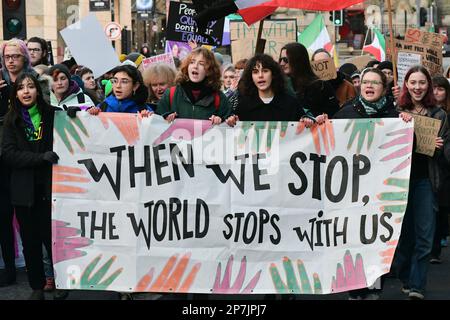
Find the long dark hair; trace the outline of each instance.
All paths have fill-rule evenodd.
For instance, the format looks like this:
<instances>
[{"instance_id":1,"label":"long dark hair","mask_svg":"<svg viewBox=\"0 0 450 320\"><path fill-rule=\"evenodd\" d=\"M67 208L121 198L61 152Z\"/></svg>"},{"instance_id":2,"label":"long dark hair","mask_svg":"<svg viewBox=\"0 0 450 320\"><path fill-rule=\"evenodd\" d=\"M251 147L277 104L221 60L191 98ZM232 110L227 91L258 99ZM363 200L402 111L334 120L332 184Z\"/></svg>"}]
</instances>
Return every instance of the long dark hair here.
<instances>
[{"instance_id":1,"label":"long dark hair","mask_svg":"<svg viewBox=\"0 0 450 320\"><path fill-rule=\"evenodd\" d=\"M137 105L145 105L148 98L148 90L144 84L142 76L138 69L133 66L129 65L122 65L113 69L111 73L113 77L119 72L123 72L127 74L132 80L133 86L137 83L139 83L139 86L135 93L131 98L131 99L135 101Z\"/></svg>"},{"instance_id":2,"label":"long dark hair","mask_svg":"<svg viewBox=\"0 0 450 320\"><path fill-rule=\"evenodd\" d=\"M285 49L288 58L289 64L291 71L290 77L292 78L295 89L298 93L303 93L306 87L310 85L313 82L318 80L318 77L314 73L311 67L310 62L309 55L307 50L303 44L297 43L289 43L282 48L280 52Z\"/></svg>"},{"instance_id":3,"label":"long dark hair","mask_svg":"<svg viewBox=\"0 0 450 320\"><path fill-rule=\"evenodd\" d=\"M419 72L425 75L428 83L428 89L426 94L421 101L424 107L428 109L436 105L436 102L434 97L432 80L430 75L427 69L421 65L417 65L409 69L405 77L399 104L400 109L413 110L414 106L411 96L406 85L410 77L413 73Z\"/></svg>"},{"instance_id":4,"label":"long dark hair","mask_svg":"<svg viewBox=\"0 0 450 320\"><path fill-rule=\"evenodd\" d=\"M266 54L257 54L248 61L241 78L241 80L239 83L239 93L245 95L252 96L254 97L258 95L258 90L253 80L252 75L253 69L255 69L259 63L263 68L271 69L272 75L272 80L271 87L275 95L285 92L285 80L284 75L278 63L274 61L272 57Z\"/></svg>"},{"instance_id":5,"label":"long dark hair","mask_svg":"<svg viewBox=\"0 0 450 320\"><path fill-rule=\"evenodd\" d=\"M52 108L44 101L42 90L38 80L32 73L25 72L19 75L16 80L12 88L10 95L10 109L7 114L5 120L6 123L15 124L19 124L22 119L22 112L23 104L18 100L17 94L18 88L22 85L23 81L27 79L31 80L34 84L36 88L37 92L37 98L36 102L38 110L41 115L47 110L49 110Z\"/></svg>"},{"instance_id":6,"label":"long dark hair","mask_svg":"<svg viewBox=\"0 0 450 320\"><path fill-rule=\"evenodd\" d=\"M446 96L444 101L444 105L440 105L448 114L450 111L450 84L447 78L443 77L445 76L438 75L438 76L433 77L432 82L433 80L433 87L440 87L444 89L446 93Z\"/></svg>"}]
</instances>

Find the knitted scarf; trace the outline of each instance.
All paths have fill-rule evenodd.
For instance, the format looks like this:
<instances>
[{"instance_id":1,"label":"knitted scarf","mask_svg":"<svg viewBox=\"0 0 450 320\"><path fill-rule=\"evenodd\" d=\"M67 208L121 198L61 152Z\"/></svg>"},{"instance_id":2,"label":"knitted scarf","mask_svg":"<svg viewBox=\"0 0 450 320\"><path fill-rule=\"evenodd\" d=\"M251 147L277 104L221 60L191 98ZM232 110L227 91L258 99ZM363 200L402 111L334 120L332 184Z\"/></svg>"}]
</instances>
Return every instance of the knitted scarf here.
<instances>
[{"instance_id":1,"label":"knitted scarf","mask_svg":"<svg viewBox=\"0 0 450 320\"><path fill-rule=\"evenodd\" d=\"M363 106L365 110L368 115L372 115L378 113L385 105L387 100L385 95L380 99L375 102L370 102L365 99L360 95L359 98L359 100Z\"/></svg>"}]
</instances>

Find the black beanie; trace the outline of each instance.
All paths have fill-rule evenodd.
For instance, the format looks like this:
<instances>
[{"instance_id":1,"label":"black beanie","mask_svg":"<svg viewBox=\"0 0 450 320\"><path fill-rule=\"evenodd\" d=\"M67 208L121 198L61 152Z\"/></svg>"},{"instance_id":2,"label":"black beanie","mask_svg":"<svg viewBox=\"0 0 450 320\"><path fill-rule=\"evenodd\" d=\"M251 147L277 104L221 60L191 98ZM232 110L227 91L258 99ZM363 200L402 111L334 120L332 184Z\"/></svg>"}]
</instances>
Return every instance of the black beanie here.
<instances>
[{"instance_id":1,"label":"black beanie","mask_svg":"<svg viewBox=\"0 0 450 320\"><path fill-rule=\"evenodd\" d=\"M377 69L381 70L385 69L389 69L389 70L393 71L393 65L391 61L384 61L380 63L377 67Z\"/></svg>"},{"instance_id":2,"label":"black beanie","mask_svg":"<svg viewBox=\"0 0 450 320\"><path fill-rule=\"evenodd\" d=\"M57 64L53 66L49 69L49 74L53 79L54 72L57 71L58 71L65 74L69 80L71 79L71 75L69 69L63 64Z\"/></svg>"}]
</instances>

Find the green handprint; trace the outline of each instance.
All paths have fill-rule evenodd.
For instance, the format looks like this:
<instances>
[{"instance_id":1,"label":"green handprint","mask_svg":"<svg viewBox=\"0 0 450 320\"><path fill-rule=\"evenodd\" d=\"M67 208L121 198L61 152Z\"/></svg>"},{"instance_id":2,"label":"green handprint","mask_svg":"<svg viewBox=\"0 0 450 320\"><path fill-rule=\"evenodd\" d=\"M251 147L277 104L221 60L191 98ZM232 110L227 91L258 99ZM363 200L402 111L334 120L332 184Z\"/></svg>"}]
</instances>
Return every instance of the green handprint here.
<instances>
[{"instance_id":1,"label":"green handprint","mask_svg":"<svg viewBox=\"0 0 450 320\"><path fill-rule=\"evenodd\" d=\"M106 290L115 280L122 272L124 268L120 268L102 282L101 282L103 278L109 270L111 266L115 261L117 257L115 256L111 257L95 274L91 275L102 257L102 255L99 255L87 266L82 275L80 279L80 289L101 290Z\"/></svg>"},{"instance_id":2,"label":"green handprint","mask_svg":"<svg viewBox=\"0 0 450 320\"><path fill-rule=\"evenodd\" d=\"M55 120L54 127L56 132L60 137L66 147L70 153L73 153L73 149L70 141L69 140L69 136L75 140L80 148L84 150L85 146L84 145L81 137L75 128L78 127L86 137L90 137L86 129L81 121L78 117L73 119L68 116L65 112L56 112L55 116Z\"/></svg>"},{"instance_id":3,"label":"green handprint","mask_svg":"<svg viewBox=\"0 0 450 320\"><path fill-rule=\"evenodd\" d=\"M278 293L317 294L322 294L322 288L321 283L317 273L313 273L314 292L311 286L311 283L305 268L303 261L299 259L297 261L297 267L300 278L301 289L298 283L291 260L287 257L283 257L283 266L286 274L287 284L282 280L278 270L275 264L276 263L272 263L269 269L275 288Z\"/></svg>"},{"instance_id":4,"label":"green handprint","mask_svg":"<svg viewBox=\"0 0 450 320\"><path fill-rule=\"evenodd\" d=\"M384 212L388 212L403 213L406 211L408 194L409 184L409 179L389 178L384 181L384 185L393 186L403 189L402 191L394 192L385 192L381 193L377 196L380 200L389 201L403 201L399 204L385 205L380 208Z\"/></svg>"},{"instance_id":5,"label":"green handprint","mask_svg":"<svg viewBox=\"0 0 450 320\"><path fill-rule=\"evenodd\" d=\"M345 132L347 132L349 128L353 125L352 131L347 148L350 149L358 135L357 155L360 153L367 135L367 149L369 150L372 144L374 138L375 132L375 125L384 125L382 119L373 119L369 120L363 119L364 120L357 119L359 120L349 120L345 128Z\"/></svg>"},{"instance_id":6,"label":"green handprint","mask_svg":"<svg viewBox=\"0 0 450 320\"><path fill-rule=\"evenodd\" d=\"M254 136L252 140L251 149L253 153L262 152L267 152L271 150L275 137L273 134L273 131L280 130L280 137L283 138L286 134L287 129L289 124L288 122L267 122L260 121L256 122L242 122L241 130L238 138L238 142L240 146L244 145L246 142L250 132L255 131ZM264 146L261 146L261 141L263 141L264 135L267 137L266 142L266 150L263 150Z\"/></svg>"}]
</instances>

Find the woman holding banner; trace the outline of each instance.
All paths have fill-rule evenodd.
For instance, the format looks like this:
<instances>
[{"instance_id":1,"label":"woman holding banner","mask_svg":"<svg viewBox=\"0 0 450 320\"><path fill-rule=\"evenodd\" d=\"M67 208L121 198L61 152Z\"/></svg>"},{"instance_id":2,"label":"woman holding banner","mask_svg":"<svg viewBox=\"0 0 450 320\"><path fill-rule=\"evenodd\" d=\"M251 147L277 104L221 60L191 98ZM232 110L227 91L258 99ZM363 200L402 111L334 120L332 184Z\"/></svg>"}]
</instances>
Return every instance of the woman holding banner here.
<instances>
[{"instance_id":1,"label":"woman holding banner","mask_svg":"<svg viewBox=\"0 0 450 320\"><path fill-rule=\"evenodd\" d=\"M402 291L408 294L410 299L424 299L429 261L434 235L436 216L436 195L442 182L440 176L438 160L442 152L448 133L447 113L437 106L433 93L433 84L429 73L423 66L414 66L406 74L401 97L399 103L400 110L408 112L414 115L429 117L441 121L439 133L435 141L436 149L433 157L416 152L416 138L412 158L408 202L403 222L401 234L394 261L399 278L403 283ZM449 146L446 142L445 147L447 156Z\"/></svg>"},{"instance_id":2,"label":"woman holding banner","mask_svg":"<svg viewBox=\"0 0 450 320\"><path fill-rule=\"evenodd\" d=\"M209 120L214 124L221 124L230 114L230 108L227 97L221 91L221 70L213 53L205 48L200 47L193 50L182 63L180 72L177 77L176 81L177 85L166 91L159 103L157 109L157 113L163 116L167 121L171 122L177 118Z\"/></svg>"},{"instance_id":3,"label":"woman holding banner","mask_svg":"<svg viewBox=\"0 0 450 320\"><path fill-rule=\"evenodd\" d=\"M12 88L10 101L11 107L5 119L4 134L2 146L2 157L11 168L11 201L15 209L16 215L19 222L29 283L33 291L30 297L31 300L45 300L43 289L46 283L42 252L42 245L44 245L51 258L51 198L52 164L56 164L59 158L57 154L52 151L53 145L53 129L54 109L47 104L43 98L42 90L36 77L29 73L24 73L17 78Z\"/></svg>"}]
</instances>

